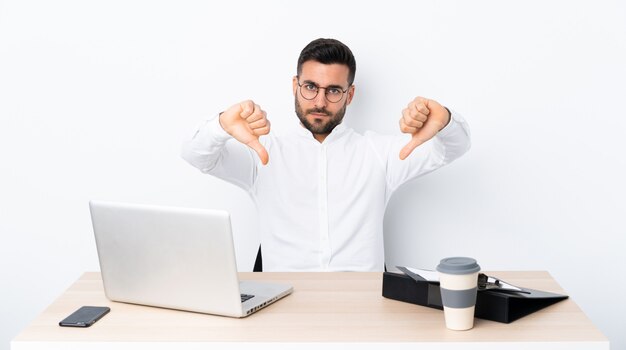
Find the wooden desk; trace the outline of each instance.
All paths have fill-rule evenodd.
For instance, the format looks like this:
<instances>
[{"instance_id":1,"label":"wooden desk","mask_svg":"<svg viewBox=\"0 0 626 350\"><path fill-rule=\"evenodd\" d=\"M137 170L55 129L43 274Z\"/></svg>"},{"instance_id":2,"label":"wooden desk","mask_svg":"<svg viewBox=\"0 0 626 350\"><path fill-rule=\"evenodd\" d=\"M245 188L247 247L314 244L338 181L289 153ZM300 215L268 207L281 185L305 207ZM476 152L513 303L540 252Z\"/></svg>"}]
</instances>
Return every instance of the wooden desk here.
<instances>
[{"instance_id":1,"label":"wooden desk","mask_svg":"<svg viewBox=\"0 0 626 350\"><path fill-rule=\"evenodd\" d=\"M609 349L609 341L590 321L570 298L509 324L476 319L474 329L469 331L452 331L445 328L442 311L387 299L381 296L382 273L240 273L240 278L287 282L294 286L293 294L244 319L237 319L112 302L105 298L100 273L88 271L11 342L11 350L42 349L111 349L123 348L144 349L173 349L240 348L247 345L256 349L331 348L354 349L387 348L400 349L545 349ZM547 272L489 272L493 275L520 286L560 293L565 293ZM57 322L82 305L110 306L111 312L89 329L59 327Z\"/></svg>"}]
</instances>

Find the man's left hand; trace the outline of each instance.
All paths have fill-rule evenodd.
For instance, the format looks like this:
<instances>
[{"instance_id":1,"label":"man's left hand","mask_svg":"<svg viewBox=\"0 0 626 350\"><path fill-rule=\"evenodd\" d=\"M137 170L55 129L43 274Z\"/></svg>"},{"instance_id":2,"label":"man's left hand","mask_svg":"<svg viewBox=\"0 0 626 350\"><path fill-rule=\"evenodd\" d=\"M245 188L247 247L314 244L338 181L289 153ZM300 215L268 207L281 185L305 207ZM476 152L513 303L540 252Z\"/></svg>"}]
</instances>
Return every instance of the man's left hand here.
<instances>
[{"instance_id":1,"label":"man's left hand","mask_svg":"<svg viewBox=\"0 0 626 350\"><path fill-rule=\"evenodd\" d=\"M411 141L400 151L400 159L403 160L408 157L415 148L432 138L449 123L451 117L447 109L436 101L417 96L403 111L400 120L400 130L404 133L408 133L412 135Z\"/></svg>"}]
</instances>

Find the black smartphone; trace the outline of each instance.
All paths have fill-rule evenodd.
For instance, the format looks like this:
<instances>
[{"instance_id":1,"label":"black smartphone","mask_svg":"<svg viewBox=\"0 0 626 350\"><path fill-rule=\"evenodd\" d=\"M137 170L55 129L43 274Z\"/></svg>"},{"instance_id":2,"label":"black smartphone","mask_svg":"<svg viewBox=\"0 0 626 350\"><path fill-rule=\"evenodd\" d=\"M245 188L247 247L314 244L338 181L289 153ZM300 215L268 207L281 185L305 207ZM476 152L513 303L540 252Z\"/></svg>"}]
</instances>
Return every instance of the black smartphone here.
<instances>
[{"instance_id":1,"label":"black smartphone","mask_svg":"<svg viewBox=\"0 0 626 350\"><path fill-rule=\"evenodd\" d=\"M110 307L83 306L67 317L58 323L60 326L73 327L89 327L105 315L110 311Z\"/></svg>"}]
</instances>

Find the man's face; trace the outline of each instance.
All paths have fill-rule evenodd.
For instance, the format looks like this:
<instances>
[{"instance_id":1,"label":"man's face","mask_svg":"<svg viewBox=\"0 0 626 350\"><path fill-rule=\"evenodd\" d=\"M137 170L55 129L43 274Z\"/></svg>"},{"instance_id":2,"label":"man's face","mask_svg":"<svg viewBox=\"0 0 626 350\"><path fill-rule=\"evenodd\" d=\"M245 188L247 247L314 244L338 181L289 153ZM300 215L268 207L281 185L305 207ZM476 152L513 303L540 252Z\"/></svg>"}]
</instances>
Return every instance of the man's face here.
<instances>
[{"instance_id":1,"label":"man's face","mask_svg":"<svg viewBox=\"0 0 626 350\"><path fill-rule=\"evenodd\" d=\"M296 113L301 122L309 131L315 135L326 136L338 125L342 122L347 107L350 103L354 94L354 86L348 86L348 80L349 70L348 66L341 64L323 64L316 61L306 61L302 66L299 81L301 88L298 84L298 77L293 77L293 88L295 99L295 105ZM309 84L320 87L316 97L310 100L305 99L301 93L300 89L306 89ZM347 89L339 101L332 103L326 98L327 88L336 90L339 89L343 91Z\"/></svg>"}]
</instances>

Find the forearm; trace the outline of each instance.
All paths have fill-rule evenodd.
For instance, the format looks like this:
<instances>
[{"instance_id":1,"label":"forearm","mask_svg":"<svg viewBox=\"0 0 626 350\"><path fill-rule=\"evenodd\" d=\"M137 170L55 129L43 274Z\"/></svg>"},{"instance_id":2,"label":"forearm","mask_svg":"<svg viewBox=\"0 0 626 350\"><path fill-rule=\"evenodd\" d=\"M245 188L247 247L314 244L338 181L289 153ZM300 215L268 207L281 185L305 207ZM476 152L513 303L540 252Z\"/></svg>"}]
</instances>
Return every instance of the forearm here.
<instances>
[{"instance_id":1,"label":"forearm","mask_svg":"<svg viewBox=\"0 0 626 350\"><path fill-rule=\"evenodd\" d=\"M447 164L461 156L469 150L471 146L470 130L468 124L461 115L451 110L451 117L449 123L435 136L435 140L439 147L435 146L437 152L441 152L441 157L443 164Z\"/></svg>"},{"instance_id":2,"label":"forearm","mask_svg":"<svg viewBox=\"0 0 626 350\"><path fill-rule=\"evenodd\" d=\"M200 125L191 138L185 140L183 144L181 155L183 159L204 173L210 173L215 167L219 161L226 143L232 137L222 129L219 123L219 118L215 117L206 121Z\"/></svg>"},{"instance_id":3,"label":"forearm","mask_svg":"<svg viewBox=\"0 0 626 350\"><path fill-rule=\"evenodd\" d=\"M207 121L200 125L191 138L184 141L181 154L183 159L202 172L210 174L232 183L247 190L250 189L254 180L256 166L255 160L249 148L234 139L221 128L219 121L217 117Z\"/></svg>"},{"instance_id":4,"label":"forearm","mask_svg":"<svg viewBox=\"0 0 626 350\"><path fill-rule=\"evenodd\" d=\"M378 147L379 151L386 155L386 166L388 184L391 192L395 191L399 187L406 182L429 173L449 163L458 158L470 149L470 135L469 126L461 116L453 111L451 111L451 117L447 125L440 130L433 138L425 142L413 150L413 152L405 160L401 160L396 156L400 150L407 141L405 137L395 137L388 149L384 147Z\"/></svg>"}]
</instances>

